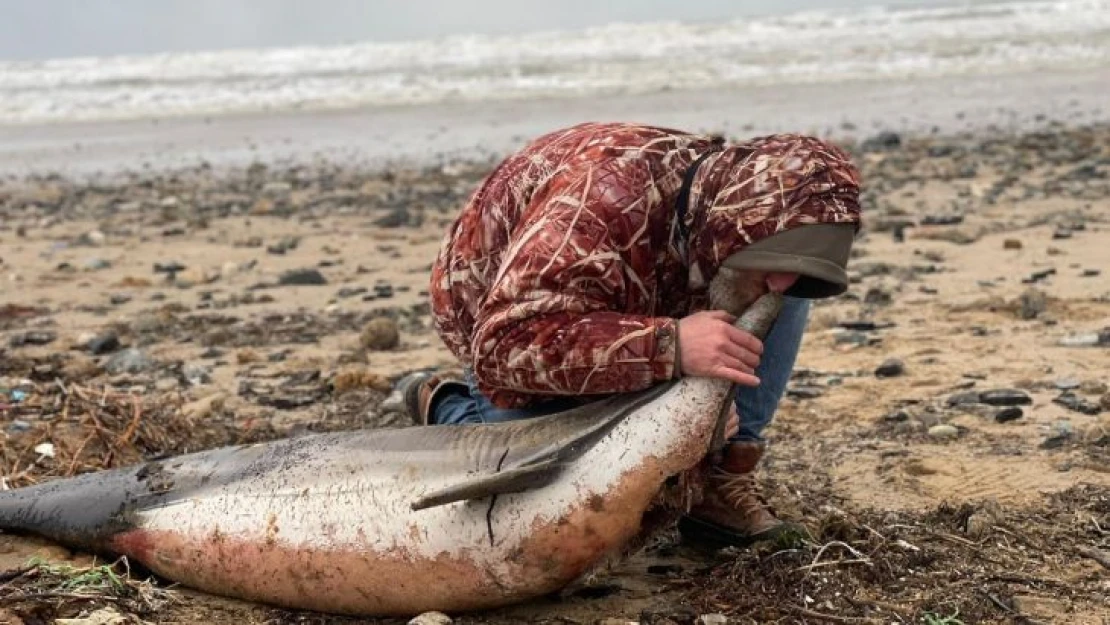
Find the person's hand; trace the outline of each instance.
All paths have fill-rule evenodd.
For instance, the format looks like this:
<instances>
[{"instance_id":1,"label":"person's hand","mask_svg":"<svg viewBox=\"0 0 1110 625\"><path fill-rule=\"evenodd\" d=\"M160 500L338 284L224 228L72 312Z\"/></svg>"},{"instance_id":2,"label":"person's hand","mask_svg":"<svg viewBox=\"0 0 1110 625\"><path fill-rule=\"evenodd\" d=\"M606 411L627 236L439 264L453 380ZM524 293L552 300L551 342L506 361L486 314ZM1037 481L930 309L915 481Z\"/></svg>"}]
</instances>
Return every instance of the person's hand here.
<instances>
[{"instance_id":1,"label":"person's hand","mask_svg":"<svg viewBox=\"0 0 1110 625\"><path fill-rule=\"evenodd\" d=\"M760 382L753 374L760 361L763 345L758 338L733 326L735 317L723 311L704 311L679 319L678 326L681 372L685 376L697 376L722 378L743 386L757 387Z\"/></svg>"}]
</instances>

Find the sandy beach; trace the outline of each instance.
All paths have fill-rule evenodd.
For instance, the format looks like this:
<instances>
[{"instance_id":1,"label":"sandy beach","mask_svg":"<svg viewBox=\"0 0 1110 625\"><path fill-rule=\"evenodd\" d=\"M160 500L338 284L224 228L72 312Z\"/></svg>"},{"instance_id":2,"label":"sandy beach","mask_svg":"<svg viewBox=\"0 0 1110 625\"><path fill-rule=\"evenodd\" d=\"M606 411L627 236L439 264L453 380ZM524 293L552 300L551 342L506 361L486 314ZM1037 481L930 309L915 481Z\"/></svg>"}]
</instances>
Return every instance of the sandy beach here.
<instances>
[{"instance_id":1,"label":"sandy beach","mask_svg":"<svg viewBox=\"0 0 1110 625\"><path fill-rule=\"evenodd\" d=\"M0 127L0 424L4 439L0 470L6 488L213 446L319 431L406 425L378 409L393 380L413 369L456 365L431 328L426 294L429 267L447 225L497 157L539 131L588 119L632 119L744 137L784 129L829 136L851 151L863 172L865 225L850 267L854 283L848 295L815 305L791 387L770 431L772 445L763 480L779 512L808 526L813 544L782 554L771 548L712 556L688 553L667 535L620 569L546 601L482 615L454 615L457 623L691 623L701 615L723 615L730 622L938 623L956 613L961 623L1110 623L1110 569L1096 556L1110 552L1110 109L1105 108L1110 69L1067 74L809 87L605 98L592 102L530 101L229 117ZM123 591L97 602L137 622L284 623L367 622L288 612L172 588L152 600ZM27 599L33 580L0 586L0 622L29 623L78 614L89 601ZM18 569L34 554L79 567L93 560L28 536L0 535L0 570Z\"/></svg>"}]
</instances>

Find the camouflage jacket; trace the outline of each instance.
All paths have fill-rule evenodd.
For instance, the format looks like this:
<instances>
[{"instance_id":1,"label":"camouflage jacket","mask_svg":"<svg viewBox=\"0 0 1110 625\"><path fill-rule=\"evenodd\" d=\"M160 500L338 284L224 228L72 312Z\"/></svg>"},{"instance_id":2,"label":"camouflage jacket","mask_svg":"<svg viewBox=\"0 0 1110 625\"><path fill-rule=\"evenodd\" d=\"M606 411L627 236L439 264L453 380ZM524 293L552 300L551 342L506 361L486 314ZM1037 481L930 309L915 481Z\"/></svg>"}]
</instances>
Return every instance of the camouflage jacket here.
<instances>
[{"instance_id":1,"label":"camouflage jacket","mask_svg":"<svg viewBox=\"0 0 1110 625\"><path fill-rule=\"evenodd\" d=\"M773 135L734 145L717 145L709 136L650 126L614 123L587 123L541 136L501 162L476 189L447 233L432 269L430 289L435 327L448 348L476 375L480 391L499 407L522 407L556 396L637 391L674 376L677 319L705 306L708 283L725 257L765 237L801 224L859 222L859 176L845 152L817 139L795 135ZM686 170L699 156L711 151L692 180L685 238L677 223L675 204Z\"/></svg>"}]
</instances>

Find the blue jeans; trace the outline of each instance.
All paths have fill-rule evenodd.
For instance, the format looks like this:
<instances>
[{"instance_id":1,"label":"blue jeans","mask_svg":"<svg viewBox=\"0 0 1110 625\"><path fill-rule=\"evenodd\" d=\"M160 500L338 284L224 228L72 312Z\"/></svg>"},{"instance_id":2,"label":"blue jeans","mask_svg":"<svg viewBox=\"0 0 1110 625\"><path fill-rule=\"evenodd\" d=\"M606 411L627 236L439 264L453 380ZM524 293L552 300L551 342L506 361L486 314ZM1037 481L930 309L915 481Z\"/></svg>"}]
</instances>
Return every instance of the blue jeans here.
<instances>
[{"instance_id":1,"label":"blue jeans","mask_svg":"<svg viewBox=\"0 0 1110 625\"><path fill-rule=\"evenodd\" d=\"M810 304L810 300L787 297L782 310L764 343L764 351L756 373L762 383L757 387L738 387L734 399L740 419L740 429L732 441L763 441L762 432L771 422L791 376L807 321ZM555 399L539 406L519 409L504 409L496 407L478 391L476 381L468 369L465 381L468 390L454 389L437 400L432 408L431 421L436 424L449 425L472 423L489 423L536 417L568 409L582 403L578 398Z\"/></svg>"}]
</instances>

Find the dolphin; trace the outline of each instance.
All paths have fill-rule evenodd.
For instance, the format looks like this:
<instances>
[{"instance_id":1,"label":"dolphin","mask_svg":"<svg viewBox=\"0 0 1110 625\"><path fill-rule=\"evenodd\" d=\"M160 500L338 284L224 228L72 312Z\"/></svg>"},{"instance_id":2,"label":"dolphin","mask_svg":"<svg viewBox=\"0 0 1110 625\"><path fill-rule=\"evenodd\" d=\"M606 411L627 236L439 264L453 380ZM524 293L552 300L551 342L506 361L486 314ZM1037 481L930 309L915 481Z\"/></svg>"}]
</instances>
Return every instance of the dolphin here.
<instances>
[{"instance_id":1,"label":"dolphin","mask_svg":"<svg viewBox=\"0 0 1110 625\"><path fill-rule=\"evenodd\" d=\"M317 434L257 444L231 446L53 481L0 493L0 529L34 533L73 549L129 558L165 579L214 594L294 609L363 616L407 616L427 611L468 612L522 602L560 590L635 543L669 488L680 487L722 440L730 382L691 376L639 392L606 397L558 414L507 423L449 426L422 426ZM737 321L738 326L764 338L781 308L781 296L769 294L756 301ZM673 517L686 510L678 503Z\"/></svg>"}]
</instances>

